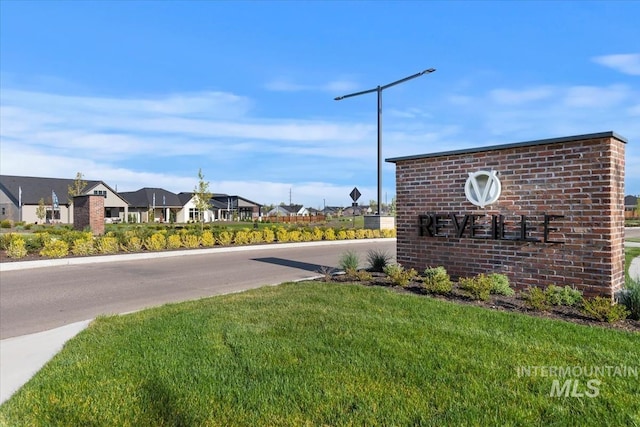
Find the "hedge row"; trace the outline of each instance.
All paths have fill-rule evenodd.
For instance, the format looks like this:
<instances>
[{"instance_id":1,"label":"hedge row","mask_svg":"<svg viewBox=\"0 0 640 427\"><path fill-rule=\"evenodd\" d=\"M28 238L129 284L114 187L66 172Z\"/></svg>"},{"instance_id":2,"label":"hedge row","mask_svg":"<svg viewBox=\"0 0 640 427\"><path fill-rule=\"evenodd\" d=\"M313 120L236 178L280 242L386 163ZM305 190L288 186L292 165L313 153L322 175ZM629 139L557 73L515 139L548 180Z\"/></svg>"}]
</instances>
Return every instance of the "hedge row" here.
<instances>
[{"instance_id":1,"label":"hedge row","mask_svg":"<svg viewBox=\"0 0 640 427\"><path fill-rule=\"evenodd\" d=\"M322 241L395 237L395 230L341 229L315 227L307 229L290 229L280 226L275 226L270 228L230 230L164 229L158 230L143 228L121 231L110 231L102 236L94 236L89 232L68 230L55 234L40 232L26 235L13 233L3 235L0 241L0 246L10 258L22 258L30 254L38 254L44 257L57 258L65 257L70 254L78 256L127 252L156 251L186 248L203 248L217 246L244 245L270 243Z\"/></svg>"}]
</instances>

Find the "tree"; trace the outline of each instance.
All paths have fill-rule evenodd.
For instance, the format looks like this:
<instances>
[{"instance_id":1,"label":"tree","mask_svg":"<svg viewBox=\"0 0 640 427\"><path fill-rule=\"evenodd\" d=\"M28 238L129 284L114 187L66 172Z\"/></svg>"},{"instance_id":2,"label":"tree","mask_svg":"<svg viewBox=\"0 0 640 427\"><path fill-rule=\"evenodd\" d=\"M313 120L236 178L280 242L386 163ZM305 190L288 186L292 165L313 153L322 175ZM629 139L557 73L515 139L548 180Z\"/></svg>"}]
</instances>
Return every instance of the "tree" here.
<instances>
[{"instance_id":1,"label":"tree","mask_svg":"<svg viewBox=\"0 0 640 427\"><path fill-rule=\"evenodd\" d=\"M38 219L42 222L43 222L46 216L46 211L45 202L44 198L41 198L38 203L38 207L36 209L36 215Z\"/></svg>"},{"instance_id":2,"label":"tree","mask_svg":"<svg viewBox=\"0 0 640 427\"><path fill-rule=\"evenodd\" d=\"M194 190L193 194L194 198L194 204L198 212L199 218L201 222L201 229L205 228L204 227L204 213L212 207L210 201L212 194L209 190L209 182L204 180L204 176L201 169L199 169L198 176L198 183Z\"/></svg>"},{"instance_id":3,"label":"tree","mask_svg":"<svg viewBox=\"0 0 640 427\"><path fill-rule=\"evenodd\" d=\"M68 192L69 204L73 203L73 198L82 194L83 190L87 186L87 182L83 180L83 175L81 172L77 172L76 177L72 185L68 185Z\"/></svg>"}]
</instances>

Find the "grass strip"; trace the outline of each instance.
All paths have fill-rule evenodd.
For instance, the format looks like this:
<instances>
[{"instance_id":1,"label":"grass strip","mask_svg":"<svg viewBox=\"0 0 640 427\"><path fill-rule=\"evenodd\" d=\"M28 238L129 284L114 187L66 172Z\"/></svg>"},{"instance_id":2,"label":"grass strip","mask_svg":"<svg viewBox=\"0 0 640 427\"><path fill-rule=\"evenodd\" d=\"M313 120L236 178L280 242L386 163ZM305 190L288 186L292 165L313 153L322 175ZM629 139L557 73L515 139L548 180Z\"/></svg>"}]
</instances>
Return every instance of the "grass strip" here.
<instances>
[{"instance_id":1,"label":"grass strip","mask_svg":"<svg viewBox=\"0 0 640 427\"><path fill-rule=\"evenodd\" d=\"M582 367L625 366L639 370L640 334L591 327L456 304L420 296L396 293L392 289L330 283L305 282L287 284L152 309L130 315L99 318L69 343L30 382L0 407L0 424L15 426L86 425L98 426L183 425L187 426L326 425L587 425L640 425L640 382L636 376L601 375L596 397L550 397L554 381L578 380L578 393L585 392L588 376L557 377L541 374L523 375L525 367Z\"/></svg>"}]
</instances>

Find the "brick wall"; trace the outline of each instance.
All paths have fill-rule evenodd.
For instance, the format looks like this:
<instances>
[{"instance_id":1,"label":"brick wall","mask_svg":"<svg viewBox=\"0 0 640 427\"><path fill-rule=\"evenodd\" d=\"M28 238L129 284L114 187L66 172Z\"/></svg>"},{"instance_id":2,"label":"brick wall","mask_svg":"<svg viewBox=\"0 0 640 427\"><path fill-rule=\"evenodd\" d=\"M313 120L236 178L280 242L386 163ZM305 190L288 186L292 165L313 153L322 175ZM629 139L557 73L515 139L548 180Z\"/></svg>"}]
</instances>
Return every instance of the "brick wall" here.
<instances>
[{"instance_id":1,"label":"brick wall","mask_svg":"<svg viewBox=\"0 0 640 427\"><path fill-rule=\"evenodd\" d=\"M104 215L105 211L104 206L104 196L96 195L86 195L82 196L77 196L73 198L74 216L74 229L79 230L90 229L94 235L102 235L105 231L105 222Z\"/></svg>"},{"instance_id":2,"label":"brick wall","mask_svg":"<svg viewBox=\"0 0 640 427\"><path fill-rule=\"evenodd\" d=\"M585 295L611 295L624 286L624 162L625 140L612 132L594 134L391 159L386 160L396 164L397 208L397 260L401 265L422 271L426 268L442 265L455 277L495 272L506 274L516 287L558 285L572 285L584 291ZM464 188L469 174L480 170L497 171L502 188L501 196L495 203L481 208L470 203L466 198Z\"/></svg>"}]
</instances>

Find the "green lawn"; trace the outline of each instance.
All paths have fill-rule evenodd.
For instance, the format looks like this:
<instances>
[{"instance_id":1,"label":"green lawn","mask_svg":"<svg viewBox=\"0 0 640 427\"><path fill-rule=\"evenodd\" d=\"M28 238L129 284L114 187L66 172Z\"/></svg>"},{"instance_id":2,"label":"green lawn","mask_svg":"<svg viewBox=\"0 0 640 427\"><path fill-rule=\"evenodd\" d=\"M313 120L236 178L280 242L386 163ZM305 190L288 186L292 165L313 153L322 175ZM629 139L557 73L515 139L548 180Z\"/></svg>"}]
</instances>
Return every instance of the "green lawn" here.
<instances>
[{"instance_id":1,"label":"green lawn","mask_svg":"<svg viewBox=\"0 0 640 427\"><path fill-rule=\"evenodd\" d=\"M330 283L292 283L152 309L130 315L99 318L69 343L46 367L0 408L0 423L12 426L139 426L380 425L541 425L614 425L640 426L640 382L637 377L606 375L593 378L588 376L552 377L541 374L521 375L527 367L559 368L621 366L639 369L640 334L579 325L455 304L415 295L395 293L392 289ZM554 379L563 384L566 379L579 381L579 393L592 390L586 386L588 380L599 380L597 397L550 397Z\"/></svg>"}]
</instances>

